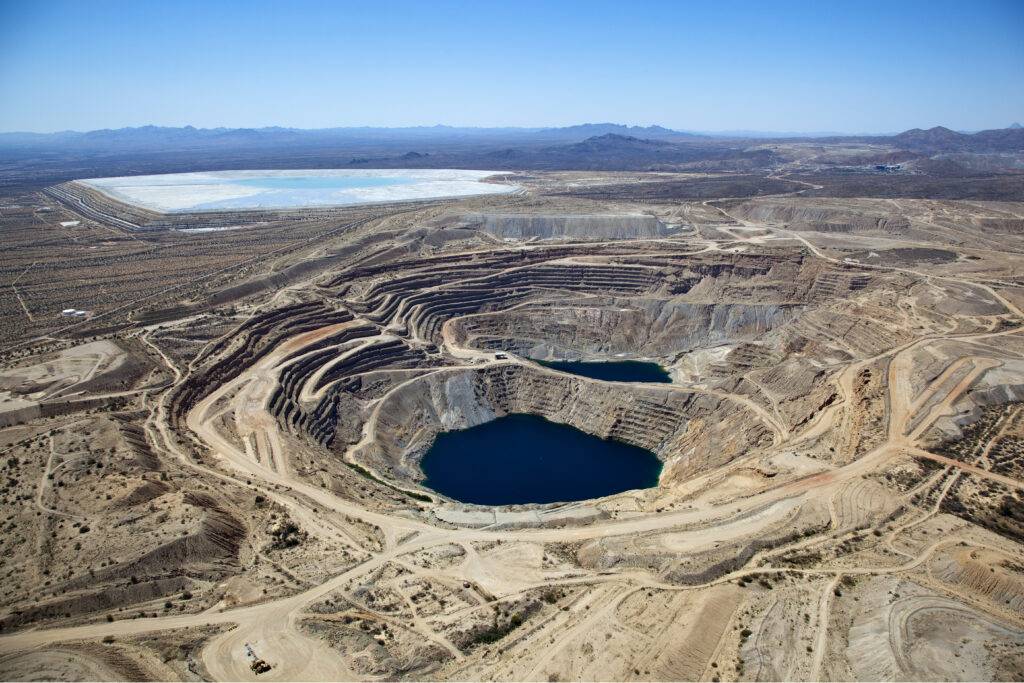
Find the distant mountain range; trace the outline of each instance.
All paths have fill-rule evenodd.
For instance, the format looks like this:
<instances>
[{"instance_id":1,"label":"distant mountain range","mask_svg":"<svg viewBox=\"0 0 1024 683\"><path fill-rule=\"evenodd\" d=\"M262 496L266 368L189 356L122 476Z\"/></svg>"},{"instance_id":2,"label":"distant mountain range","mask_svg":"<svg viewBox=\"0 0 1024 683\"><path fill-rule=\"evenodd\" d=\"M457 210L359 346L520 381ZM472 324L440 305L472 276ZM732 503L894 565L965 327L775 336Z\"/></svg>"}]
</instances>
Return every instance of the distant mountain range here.
<instances>
[{"instance_id":1,"label":"distant mountain range","mask_svg":"<svg viewBox=\"0 0 1024 683\"><path fill-rule=\"evenodd\" d=\"M629 126L611 123L589 123L559 128L480 128L441 126L394 128L366 127L303 129L277 127L253 128L210 128L149 126L81 132L69 131L45 134L16 132L0 134L0 150L58 149L63 152L102 153L122 153L233 149L255 151L285 147L292 149L357 148L361 145L375 149L408 148L413 144L449 149L468 144L524 147L549 146L555 144L574 144L610 135L642 141L649 140L677 143L691 143L749 139L806 140L809 135L759 133L751 131L738 131L733 134L701 134L670 129L660 126ZM966 133L939 126L925 130L914 129L890 136L813 136L822 140L871 141L918 152L1003 152L1024 150L1024 128L1014 124L1008 128Z\"/></svg>"},{"instance_id":2,"label":"distant mountain range","mask_svg":"<svg viewBox=\"0 0 1024 683\"><path fill-rule=\"evenodd\" d=\"M600 135L614 134L648 139L681 140L702 137L658 126L639 127L608 123L596 123L557 128L479 128L440 126L395 128L362 127L309 129L275 127L253 128L210 128L149 126L80 132L32 133L24 132L0 133L0 148L18 148L56 146L64 150L159 151L163 148L212 148L241 145L249 147L276 147L282 145L321 145L365 143L377 146L389 143L408 145L411 141L444 144L497 142L502 143L533 144L572 143Z\"/></svg>"},{"instance_id":3,"label":"distant mountain range","mask_svg":"<svg viewBox=\"0 0 1024 683\"><path fill-rule=\"evenodd\" d=\"M850 147L854 166L911 162L915 171L950 177L982 172L1019 172L1024 166L1024 128L1019 127L964 133L941 127L911 130L890 136L780 137L730 137L689 133L658 126L636 127L610 123L599 123L557 128L462 128L442 126L406 128L341 128L310 130L275 127L257 129L146 127L80 132L0 134L0 186L39 187L77 178L251 168L309 169L318 168L454 168L501 170L669 171L755 173L778 168L799 154L794 145L844 145Z\"/></svg>"},{"instance_id":4,"label":"distant mountain range","mask_svg":"<svg viewBox=\"0 0 1024 683\"><path fill-rule=\"evenodd\" d=\"M1019 151L1024 150L1024 129L1018 125L1007 128L988 130L971 133L958 132L941 126L937 126L926 130L912 129L888 138L895 146L913 151L933 153L952 152L966 152L985 153Z\"/></svg>"}]
</instances>

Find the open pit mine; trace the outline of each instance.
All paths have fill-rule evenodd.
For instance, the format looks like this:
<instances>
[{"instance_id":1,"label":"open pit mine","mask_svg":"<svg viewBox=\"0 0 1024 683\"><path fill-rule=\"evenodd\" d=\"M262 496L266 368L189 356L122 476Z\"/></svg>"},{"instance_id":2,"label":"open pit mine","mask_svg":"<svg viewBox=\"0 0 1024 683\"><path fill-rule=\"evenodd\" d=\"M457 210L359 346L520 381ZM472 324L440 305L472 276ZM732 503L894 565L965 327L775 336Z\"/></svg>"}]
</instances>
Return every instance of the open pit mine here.
<instances>
[{"instance_id":1,"label":"open pit mine","mask_svg":"<svg viewBox=\"0 0 1024 683\"><path fill-rule=\"evenodd\" d=\"M0 678L26 680L1021 680L1024 669L1024 202L822 196L825 185L785 174L740 176L757 191L706 196L715 181L739 192L734 176L701 173L511 171L497 175L469 173L465 191L295 206L295 194L246 207L219 184L181 200L161 181L66 182L4 198L6 324L0 360L0 524ZM54 226L52 248L38 241L38 222Z\"/></svg>"}]
</instances>

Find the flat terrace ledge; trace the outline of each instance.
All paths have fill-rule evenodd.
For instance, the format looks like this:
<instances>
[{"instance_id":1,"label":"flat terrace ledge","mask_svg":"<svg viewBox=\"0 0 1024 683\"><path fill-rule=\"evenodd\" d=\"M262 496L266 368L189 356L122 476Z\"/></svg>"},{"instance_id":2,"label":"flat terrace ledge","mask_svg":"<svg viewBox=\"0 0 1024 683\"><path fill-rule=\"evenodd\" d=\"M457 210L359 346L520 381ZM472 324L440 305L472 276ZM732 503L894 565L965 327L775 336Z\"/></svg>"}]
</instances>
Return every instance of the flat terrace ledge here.
<instances>
[{"instance_id":1,"label":"flat terrace ledge","mask_svg":"<svg viewBox=\"0 0 1024 683\"><path fill-rule=\"evenodd\" d=\"M607 512L592 504L570 503L566 504L555 503L535 506L531 509L521 509L525 506L509 506L490 508L483 506L461 507L454 508L444 507L436 508L431 512L438 520L459 526L478 527L494 526L513 527L522 527L545 526L555 524L584 524L610 516Z\"/></svg>"}]
</instances>

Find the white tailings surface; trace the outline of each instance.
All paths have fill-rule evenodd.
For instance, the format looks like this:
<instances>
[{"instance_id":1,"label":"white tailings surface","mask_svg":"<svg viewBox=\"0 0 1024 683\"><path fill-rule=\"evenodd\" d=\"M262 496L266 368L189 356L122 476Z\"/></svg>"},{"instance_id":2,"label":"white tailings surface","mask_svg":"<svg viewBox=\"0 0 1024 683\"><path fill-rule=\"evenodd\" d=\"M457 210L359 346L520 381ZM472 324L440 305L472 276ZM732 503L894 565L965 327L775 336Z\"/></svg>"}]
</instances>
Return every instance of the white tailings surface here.
<instances>
[{"instance_id":1,"label":"white tailings surface","mask_svg":"<svg viewBox=\"0 0 1024 683\"><path fill-rule=\"evenodd\" d=\"M87 179L78 181L123 202L164 213L339 206L508 193L516 191L517 186L481 181L497 172L488 171L445 169L361 169L357 170L259 170L203 172Z\"/></svg>"}]
</instances>

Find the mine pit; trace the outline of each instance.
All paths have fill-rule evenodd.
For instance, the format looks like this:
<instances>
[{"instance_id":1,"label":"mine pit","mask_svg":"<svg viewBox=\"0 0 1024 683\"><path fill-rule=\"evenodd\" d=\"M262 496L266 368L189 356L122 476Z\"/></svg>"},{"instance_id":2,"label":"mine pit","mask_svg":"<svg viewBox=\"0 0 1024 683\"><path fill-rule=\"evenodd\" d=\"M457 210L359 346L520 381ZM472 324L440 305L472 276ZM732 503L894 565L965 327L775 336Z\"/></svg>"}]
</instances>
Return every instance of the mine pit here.
<instances>
[{"instance_id":1,"label":"mine pit","mask_svg":"<svg viewBox=\"0 0 1024 683\"><path fill-rule=\"evenodd\" d=\"M440 433L419 464L426 476L423 486L461 502L479 505L518 505L577 501L601 497L634 489L657 487L662 467L660 460L649 450L610 439L602 439L566 425L549 421L536 415L513 414L467 429Z\"/></svg>"}]
</instances>

